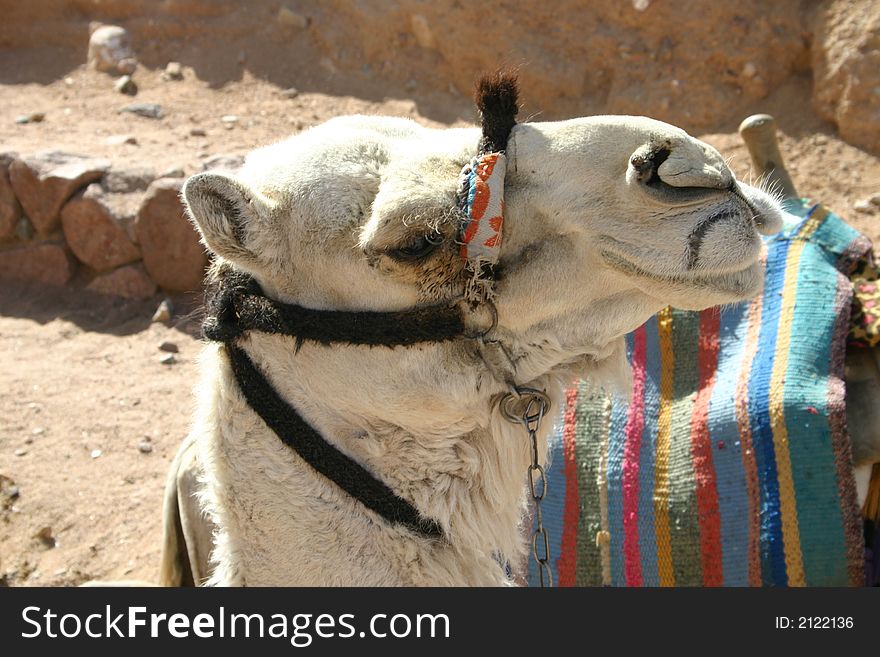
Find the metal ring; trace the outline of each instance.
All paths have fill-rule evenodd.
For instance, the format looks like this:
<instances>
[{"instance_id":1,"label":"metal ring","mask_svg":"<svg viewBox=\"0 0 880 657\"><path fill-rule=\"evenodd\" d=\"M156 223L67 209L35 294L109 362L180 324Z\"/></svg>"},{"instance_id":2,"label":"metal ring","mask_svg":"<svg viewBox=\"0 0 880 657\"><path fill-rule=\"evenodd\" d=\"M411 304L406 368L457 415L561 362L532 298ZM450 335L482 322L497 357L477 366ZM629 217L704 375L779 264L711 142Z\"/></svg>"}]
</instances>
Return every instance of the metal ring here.
<instances>
[{"instance_id":1,"label":"metal ring","mask_svg":"<svg viewBox=\"0 0 880 657\"><path fill-rule=\"evenodd\" d=\"M541 421L551 407L551 400L545 392L537 389L523 386L515 386L516 395L509 393L503 398L500 406L502 414L507 420L515 424L524 424L528 429L530 424ZM536 413L530 413L532 405L536 402L540 403L540 407ZM525 407L519 406L525 401ZM529 398L524 400L525 396Z\"/></svg>"}]
</instances>

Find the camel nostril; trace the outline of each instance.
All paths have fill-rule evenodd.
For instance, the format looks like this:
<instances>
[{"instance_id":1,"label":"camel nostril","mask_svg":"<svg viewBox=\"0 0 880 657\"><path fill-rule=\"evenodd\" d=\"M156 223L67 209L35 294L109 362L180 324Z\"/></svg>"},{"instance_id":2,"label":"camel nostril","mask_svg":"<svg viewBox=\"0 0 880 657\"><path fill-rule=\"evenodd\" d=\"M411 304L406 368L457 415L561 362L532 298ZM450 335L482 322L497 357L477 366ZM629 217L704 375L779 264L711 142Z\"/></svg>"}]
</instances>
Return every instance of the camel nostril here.
<instances>
[{"instance_id":1,"label":"camel nostril","mask_svg":"<svg viewBox=\"0 0 880 657\"><path fill-rule=\"evenodd\" d=\"M637 179L644 184L650 184L659 181L658 169L669 157L671 153L670 147L666 144L652 145L647 151L641 150L631 157L630 162L637 173Z\"/></svg>"}]
</instances>

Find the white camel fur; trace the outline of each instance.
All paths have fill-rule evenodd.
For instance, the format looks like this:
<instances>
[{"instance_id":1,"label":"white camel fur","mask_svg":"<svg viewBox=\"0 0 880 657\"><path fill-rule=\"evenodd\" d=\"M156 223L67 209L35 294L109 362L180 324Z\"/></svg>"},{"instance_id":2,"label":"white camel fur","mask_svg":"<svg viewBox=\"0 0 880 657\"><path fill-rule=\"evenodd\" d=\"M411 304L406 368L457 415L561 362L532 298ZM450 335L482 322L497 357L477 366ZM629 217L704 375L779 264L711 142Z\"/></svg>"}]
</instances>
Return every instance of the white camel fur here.
<instances>
[{"instance_id":1,"label":"white camel fur","mask_svg":"<svg viewBox=\"0 0 880 657\"><path fill-rule=\"evenodd\" d=\"M203 352L193 437L202 471L200 502L216 528L209 585L509 585L503 561L518 562L524 553L525 474L530 459L524 430L501 418L497 403L508 387L487 368L477 341L464 339L394 348L304 343L299 351L290 337L252 333L241 344L279 393L330 442L360 463L444 529L445 538L435 542L390 524L311 469L273 434L245 403L221 345L208 344ZM574 377L611 377L624 371L623 336L668 304L695 310L755 296L762 282L760 233L773 233L781 226L781 209L767 193L737 181L716 150L672 126L642 117L593 117L566 121L516 125L508 142L503 235L495 296L499 324L490 337L500 340L513 358L516 383L548 391L555 409L561 408L563 387ZM237 176L208 172L189 178L182 193L189 213L216 259L252 274L270 298L318 309L397 310L459 299L467 276L455 240L459 220L453 211L459 170L476 153L479 129L429 130L403 118L341 117L287 140L252 152ZM445 241L424 259L395 259L394 251L437 229ZM646 173L633 162L658 165Z\"/></svg>"}]
</instances>

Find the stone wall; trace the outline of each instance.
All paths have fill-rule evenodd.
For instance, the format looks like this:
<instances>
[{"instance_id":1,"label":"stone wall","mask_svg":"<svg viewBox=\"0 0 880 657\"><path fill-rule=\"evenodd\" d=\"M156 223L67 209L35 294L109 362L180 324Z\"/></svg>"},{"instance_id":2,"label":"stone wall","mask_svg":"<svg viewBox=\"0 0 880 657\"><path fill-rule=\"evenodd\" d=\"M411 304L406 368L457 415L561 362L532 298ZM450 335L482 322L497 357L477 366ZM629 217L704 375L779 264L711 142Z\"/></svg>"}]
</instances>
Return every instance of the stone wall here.
<instances>
[{"instance_id":1,"label":"stone wall","mask_svg":"<svg viewBox=\"0 0 880 657\"><path fill-rule=\"evenodd\" d=\"M115 169L110 161L55 151L45 151L26 156L0 152L0 281L33 281L62 286L77 275L91 291L134 299L150 298L161 288L170 292L196 291L200 288L207 259L195 229L185 216L179 196L184 174L179 171L168 172L163 176L146 169Z\"/></svg>"}]
</instances>

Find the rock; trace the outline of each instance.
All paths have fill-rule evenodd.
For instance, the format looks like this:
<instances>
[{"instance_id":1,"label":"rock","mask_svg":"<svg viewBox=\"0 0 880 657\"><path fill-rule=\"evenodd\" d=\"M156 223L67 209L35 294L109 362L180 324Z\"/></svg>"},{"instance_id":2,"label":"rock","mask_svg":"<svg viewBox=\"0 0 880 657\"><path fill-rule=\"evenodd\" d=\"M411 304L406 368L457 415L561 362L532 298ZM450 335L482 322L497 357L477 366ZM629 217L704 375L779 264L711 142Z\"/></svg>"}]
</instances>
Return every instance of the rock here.
<instances>
[{"instance_id":1,"label":"rock","mask_svg":"<svg viewBox=\"0 0 880 657\"><path fill-rule=\"evenodd\" d=\"M122 266L110 272L99 275L88 284L87 289L100 294L138 300L148 299L155 295L157 287L141 263Z\"/></svg>"},{"instance_id":2,"label":"rock","mask_svg":"<svg viewBox=\"0 0 880 657\"><path fill-rule=\"evenodd\" d=\"M831 0L822 4L817 16L812 42L813 104L818 113L824 118L835 123L842 138L852 144L876 154L880 154L880 53L880 3L862 3L857 0Z\"/></svg>"},{"instance_id":3,"label":"rock","mask_svg":"<svg viewBox=\"0 0 880 657\"><path fill-rule=\"evenodd\" d=\"M96 459L102 456L103 453L101 449L95 449L90 452L90 456L92 459Z\"/></svg>"},{"instance_id":4,"label":"rock","mask_svg":"<svg viewBox=\"0 0 880 657\"><path fill-rule=\"evenodd\" d=\"M420 14L415 14L410 17L410 26L413 34L420 47L429 50L435 48L435 42L433 34L426 17Z\"/></svg>"},{"instance_id":5,"label":"rock","mask_svg":"<svg viewBox=\"0 0 880 657\"><path fill-rule=\"evenodd\" d=\"M104 140L107 145L113 146L117 146L126 144L133 145L137 145L138 143L137 138L133 135L112 135Z\"/></svg>"},{"instance_id":6,"label":"rock","mask_svg":"<svg viewBox=\"0 0 880 657\"><path fill-rule=\"evenodd\" d=\"M241 155L235 154L217 154L204 159L202 163L203 171L214 170L220 170L234 173L243 166L245 158Z\"/></svg>"},{"instance_id":7,"label":"rock","mask_svg":"<svg viewBox=\"0 0 880 657\"><path fill-rule=\"evenodd\" d=\"M306 29L309 24L309 19L305 16L296 12L285 6L279 8L277 16L277 21L282 25L296 29Z\"/></svg>"},{"instance_id":8,"label":"rock","mask_svg":"<svg viewBox=\"0 0 880 657\"><path fill-rule=\"evenodd\" d=\"M876 206L880 206L880 193L871 196L868 200L871 204Z\"/></svg>"},{"instance_id":9,"label":"rock","mask_svg":"<svg viewBox=\"0 0 880 657\"><path fill-rule=\"evenodd\" d=\"M141 205L135 224L135 229L142 252L145 266L151 278L162 288L172 291L192 291L200 289L207 260L206 253L199 240L198 233L186 217L179 195L183 180L179 179L161 178L151 184Z\"/></svg>"},{"instance_id":10,"label":"rock","mask_svg":"<svg viewBox=\"0 0 880 657\"><path fill-rule=\"evenodd\" d=\"M221 121L226 124L234 124L239 122L239 117L235 115L225 115L221 117Z\"/></svg>"},{"instance_id":11,"label":"rock","mask_svg":"<svg viewBox=\"0 0 880 657\"><path fill-rule=\"evenodd\" d=\"M300 93L298 89L292 87L279 91L279 94L284 97L290 99L296 98Z\"/></svg>"},{"instance_id":12,"label":"rock","mask_svg":"<svg viewBox=\"0 0 880 657\"><path fill-rule=\"evenodd\" d=\"M199 128L193 128L189 131L190 136L203 137L207 136L207 132L203 129Z\"/></svg>"},{"instance_id":13,"label":"rock","mask_svg":"<svg viewBox=\"0 0 880 657\"><path fill-rule=\"evenodd\" d=\"M184 178L186 175L185 171L179 167L172 167L164 172L158 177L163 178Z\"/></svg>"},{"instance_id":14,"label":"rock","mask_svg":"<svg viewBox=\"0 0 880 657\"><path fill-rule=\"evenodd\" d=\"M0 241L11 239L15 236L17 224L21 215L21 207L14 193L9 176L9 166L18 155L11 153L0 153Z\"/></svg>"},{"instance_id":15,"label":"rock","mask_svg":"<svg viewBox=\"0 0 880 657\"><path fill-rule=\"evenodd\" d=\"M125 226L133 218L118 215L110 204L105 202L106 195L101 185L94 183L83 192L76 194L63 208L61 214L63 231L67 242L74 255L82 262L98 272L105 272L120 266L141 259L140 251L127 236Z\"/></svg>"},{"instance_id":16,"label":"rock","mask_svg":"<svg viewBox=\"0 0 880 657\"><path fill-rule=\"evenodd\" d=\"M137 85L133 80L130 75L124 75L114 82L114 90L120 93L133 96L137 94L138 89Z\"/></svg>"},{"instance_id":17,"label":"rock","mask_svg":"<svg viewBox=\"0 0 880 657\"><path fill-rule=\"evenodd\" d=\"M748 78L754 78L757 73L757 68L755 64L751 62L747 62L742 69L742 73L743 77Z\"/></svg>"},{"instance_id":18,"label":"rock","mask_svg":"<svg viewBox=\"0 0 880 657\"><path fill-rule=\"evenodd\" d=\"M142 117L154 119L160 119L164 117L164 112L160 104L153 103L134 103L124 107L119 110L120 113L126 112L135 114Z\"/></svg>"},{"instance_id":19,"label":"rock","mask_svg":"<svg viewBox=\"0 0 880 657\"><path fill-rule=\"evenodd\" d=\"M173 303L168 297L160 303L151 320L153 322L157 322L166 323L170 321L173 313Z\"/></svg>"},{"instance_id":20,"label":"rock","mask_svg":"<svg viewBox=\"0 0 880 657\"><path fill-rule=\"evenodd\" d=\"M38 123L42 122L45 118L45 113L41 112L33 112L26 114L17 116L15 120L15 124L21 124Z\"/></svg>"},{"instance_id":21,"label":"rock","mask_svg":"<svg viewBox=\"0 0 880 657\"><path fill-rule=\"evenodd\" d=\"M173 364L177 362L176 356L172 353L170 353L165 355L160 358L160 363L165 365L169 365Z\"/></svg>"},{"instance_id":22,"label":"rock","mask_svg":"<svg viewBox=\"0 0 880 657\"><path fill-rule=\"evenodd\" d=\"M138 451L145 454L153 452L153 447L151 443L147 441L143 441L137 444Z\"/></svg>"},{"instance_id":23,"label":"rock","mask_svg":"<svg viewBox=\"0 0 880 657\"><path fill-rule=\"evenodd\" d=\"M651 0L632 0L632 4L633 8L637 11L642 12L646 11L650 7Z\"/></svg>"},{"instance_id":24,"label":"rock","mask_svg":"<svg viewBox=\"0 0 880 657\"><path fill-rule=\"evenodd\" d=\"M855 202L853 205L854 211L867 214L872 214L875 207L869 200L865 199Z\"/></svg>"},{"instance_id":25,"label":"rock","mask_svg":"<svg viewBox=\"0 0 880 657\"><path fill-rule=\"evenodd\" d=\"M127 75L131 75L136 71L138 64L137 60L134 58L123 58L119 63L117 68L119 73Z\"/></svg>"},{"instance_id":26,"label":"rock","mask_svg":"<svg viewBox=\"0 0 880 657\"><path fill-rule=\"evenodd\" d=\"M28 450L25 448L18 448L14 451L14 455L20 457L28 454Z\"/></svg>"},{"instance_id":27,"label":"rock","mask_svg":"<svg viewBox=\"0 0 880 657\"><path fill-rule=\"evenodd\" d=\"M66 247L63 243L44 242L0 251L0 280L34 281L52 285L64 285L69 281L75 271L75 261Z\"/></svg>"},{"instance_id":28,"label":"rock","mask_svg":"<svg viewBox=\"0 0 880 657\"><path fill-rule=\"evenodd\" d=\"M101 25L92 32L89 42L87 63L89 67L106 73L131 73L131 62L136 64L135 55L131 47L129 34L123 27L109 25Z\"/></svg>"},{"instance_id":29,"label":"rock","mask_svg":"<svg viewBox=\"0 0 880 657\"><path fill-rule=\"evenodd\" d=\"M102 181L102 186L106 192L123 194L127 194L138 191L143 191L147 189L152 181L158 177L153 169L141 167L121 169L114 169L108 172Z\"/></svg>"},{"instance_id":30,"label":"rock","mask_svg":"<svg viewBox=\"0 0 880 657\"><path fill-rule=\"evenodd\" d=\"M177 81L183 79L183 70L181 64L178 62L169 62L166 66L165 70L162 75L162 79L170 81Z\"/></svg>"},{"instance_id":31,"label":"rock","mask_svg":"<svg viewBox=\"0 0 880 657\"><path fill-rule=\"evenodd\" d=\"M34 537L43 543L46 547L53 548L55 547L57 542L53 535L53 532L51 526L44 526L37 531Z\"/></svg>"},{"instance_id":32,"label":"rock","mask_svg":"<svg viewBox=\"0 0 880 657\"><path fill-rule=\"evenodd\" d=\"M12 500L17 499L20 495L20 488L15 484L14 480L4 475L0 474L0 494L8 500Z\"/></svg>"},{"instance_id":33,"label":"rock","mask_svg":"<svg viewBox=\"0 0 880 657\"><path fill-rule=\"evenodd\" d=\"M96 159L54 151L45 151L28 158L20 158L13 161L9 168L10 179L14 192L26 215L40 234L47 235L58 227L61 207L78 189L102 177L112 164L106 159Z\"/></svg>"},{"instance_id":34,"label":"rock","mask_svg":"<svg viewBox=\"0 0 880 657\"><path fill-rule=\"evenodd\" d=\"M167 341L163 341L159 346L159 350L164 351L170 353L179 353L179 348L175 343Z\"/></svg>"}]
</instances>

